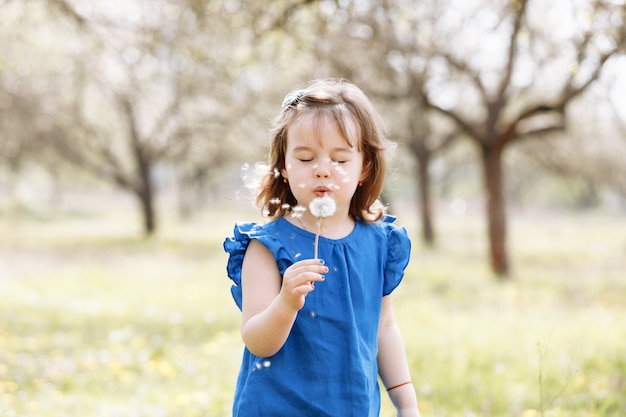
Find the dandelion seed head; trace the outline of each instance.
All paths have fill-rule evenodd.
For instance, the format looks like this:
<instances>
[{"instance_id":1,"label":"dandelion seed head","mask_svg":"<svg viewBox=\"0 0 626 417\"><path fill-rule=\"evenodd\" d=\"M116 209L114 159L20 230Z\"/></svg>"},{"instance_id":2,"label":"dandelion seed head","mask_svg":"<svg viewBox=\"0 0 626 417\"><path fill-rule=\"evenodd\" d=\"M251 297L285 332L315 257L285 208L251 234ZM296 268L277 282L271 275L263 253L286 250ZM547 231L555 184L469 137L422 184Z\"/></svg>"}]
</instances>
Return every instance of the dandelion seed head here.
<instances>
[{"instance_id":1,"label":"dandelion seed head","mask_svg":"<svg viewBox=\"0 0 626 417\"><path fill-rule=\"evenodd\" d=\"M336 202L329 196L325 195L325 196L312 200L309 205L309 209L312 215L318 218L324 218L332 216L336 210Z\"/></svg>"}]
</instances>

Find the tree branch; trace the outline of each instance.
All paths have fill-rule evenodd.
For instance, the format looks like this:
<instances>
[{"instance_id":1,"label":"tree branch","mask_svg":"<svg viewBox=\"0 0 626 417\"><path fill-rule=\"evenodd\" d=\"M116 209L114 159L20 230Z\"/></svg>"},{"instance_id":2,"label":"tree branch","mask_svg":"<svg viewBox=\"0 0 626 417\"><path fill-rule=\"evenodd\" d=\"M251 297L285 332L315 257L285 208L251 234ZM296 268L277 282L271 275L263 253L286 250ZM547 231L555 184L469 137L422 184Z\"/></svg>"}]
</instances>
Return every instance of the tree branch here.
<instances>
[{"instance_id":1,"label":"tree branch","mask_svg":"<svg viewBox=\"0 0 626 417\"><path fill-rule=\"evenodd\" d=\"M482 136L470 123L463 119L460 115L453 111L445 109L431 102L426 97L425 99L426 107L436 111L453 120L460 129L460 130L466 134L472 139L482 144Z\"/></svg>"},{"instance_id":2,"label":"tree branch","mask_svg":"<svg viewBox=\"0 0 626 417\"><path fill-rule=\"evenodd\" d=\"M496 102L500 104L500 108L505 104L505 93L511 82L517 55L517 38L522 26L522 22L525 15L526 7L528 0L519 0L519 7L515 16L513 29L509 38L509 42L508 59L503 78L502 78L496 93Z\"/></svg>"},{"instance_id":3,"label":"tree branch","mask_svg":"<svg viewBox=\"0 0 626 417\"><path fill-rule=\"evenodd\" d=\"M60 11L63 15L67 17L76 24L79 28L84 29L87 27L87 20L82 16L65 0L49 0L50 4L55 8Z\"/></svg>"},{"instance_id":4,"label":"tree branch","mask_svg":"<svg viewBox=\"0 0 626 417\"><path fill-rule=\"evenodd\" d=\"M467 64L461 61L453 56L447 51L443 51L440 55L448 62L450 66L458 71L463 74L468 75L470 79L475 86L480 92L482 96L485 103L487 103L489 98L485 87L477 71L470 70Z\"/></svg>"}]
</instances>

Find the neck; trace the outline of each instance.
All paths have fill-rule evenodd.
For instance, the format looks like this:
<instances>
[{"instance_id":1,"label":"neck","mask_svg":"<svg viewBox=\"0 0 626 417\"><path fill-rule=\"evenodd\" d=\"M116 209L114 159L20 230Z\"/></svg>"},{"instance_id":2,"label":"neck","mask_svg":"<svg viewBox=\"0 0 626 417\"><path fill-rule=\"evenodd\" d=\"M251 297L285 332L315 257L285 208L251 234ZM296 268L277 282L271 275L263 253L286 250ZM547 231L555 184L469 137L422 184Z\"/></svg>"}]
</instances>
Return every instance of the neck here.
<instances>
[{"instance_id":1,"label":"neck","mask_svg":"<svg viewBox=\"0 0 626 417\"><path fill-rule=\"evenodd\" d=\"M290 215L286 215L285 218L291 223L305 230L315 234L317 230L318 221L320 224L320 235L332 239L340 239L350 234L354 228L355 222L351 215L340 216L336 213L335 215L325 218L316 218L310 215L303 214L305 215L295 217Z\"/></svg>"}]
</instances>

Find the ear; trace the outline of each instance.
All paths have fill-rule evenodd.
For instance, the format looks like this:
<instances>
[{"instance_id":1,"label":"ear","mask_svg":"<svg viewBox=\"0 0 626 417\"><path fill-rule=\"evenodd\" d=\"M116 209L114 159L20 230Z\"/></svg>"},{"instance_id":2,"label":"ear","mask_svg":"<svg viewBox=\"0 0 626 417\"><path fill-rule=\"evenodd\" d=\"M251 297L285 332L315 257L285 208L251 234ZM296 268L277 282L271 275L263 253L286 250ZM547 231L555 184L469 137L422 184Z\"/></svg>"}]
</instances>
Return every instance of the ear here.
<instances>
[{"instance_id":1,"label":"ear","mask_svg":"<svg viewBox=\"0 0 626 417\"><path fill-rule=\"evenodd\" d=\"M364 162L362 168L361 174L359 178L360 183L361 182L365 182L369 176L370 174L371 168L371 164L366 162Z\"/></svg>"},{"instance_id":2,"label":"ear","mask_svg":"<svg viewBox=\"0 0 626 417\"><path fill-rule=\"evenodd\" d=\"M287 171L286 168L282 168L280 171L281 176L286 179L288 179Z\"/></svg>"}]
</instances>

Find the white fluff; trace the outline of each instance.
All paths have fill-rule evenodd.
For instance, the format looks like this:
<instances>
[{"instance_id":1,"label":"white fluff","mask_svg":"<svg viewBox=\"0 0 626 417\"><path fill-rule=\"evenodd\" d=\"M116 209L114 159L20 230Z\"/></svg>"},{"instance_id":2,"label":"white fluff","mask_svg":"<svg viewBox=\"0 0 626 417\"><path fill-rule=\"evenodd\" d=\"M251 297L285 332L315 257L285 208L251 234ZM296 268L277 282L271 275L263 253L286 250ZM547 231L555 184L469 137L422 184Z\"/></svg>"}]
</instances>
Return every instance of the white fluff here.
<instances>
[{"instance_id":1,"label":"white fluff","mask_svg":"<svg viewBox=\"0 0 626 417\"><path fill-rule=\"evenodd\" d=\"M329 196L325 196L314 199L309 205L309 209L312 215L318 218L326 218L331 216L335 213L336 209L336 202Z\"/></svg>"}]
</instances>

